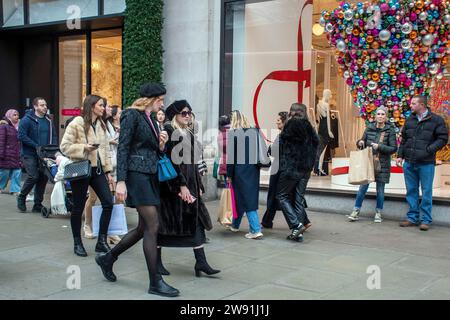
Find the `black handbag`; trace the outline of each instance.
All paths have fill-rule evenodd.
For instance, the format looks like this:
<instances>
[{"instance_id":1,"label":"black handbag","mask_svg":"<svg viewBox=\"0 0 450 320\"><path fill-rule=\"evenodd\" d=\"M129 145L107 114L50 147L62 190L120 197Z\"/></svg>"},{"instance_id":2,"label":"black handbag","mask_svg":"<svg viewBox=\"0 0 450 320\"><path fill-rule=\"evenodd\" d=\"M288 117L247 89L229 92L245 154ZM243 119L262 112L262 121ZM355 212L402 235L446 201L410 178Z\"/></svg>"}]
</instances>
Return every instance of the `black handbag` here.
<instances>
[{"instance_id":1,"label":"black handbag","mask_svg":"<svg viewBox=\"0 0 450 320\"><path fill-rule=\"evenodd\" d=\"M89 160L81 160L83 161L74 162L66 165L64 169L64 180L69 181L73 181L88 178L91 176L91 164Z\"/></svg>"}]
</instances>

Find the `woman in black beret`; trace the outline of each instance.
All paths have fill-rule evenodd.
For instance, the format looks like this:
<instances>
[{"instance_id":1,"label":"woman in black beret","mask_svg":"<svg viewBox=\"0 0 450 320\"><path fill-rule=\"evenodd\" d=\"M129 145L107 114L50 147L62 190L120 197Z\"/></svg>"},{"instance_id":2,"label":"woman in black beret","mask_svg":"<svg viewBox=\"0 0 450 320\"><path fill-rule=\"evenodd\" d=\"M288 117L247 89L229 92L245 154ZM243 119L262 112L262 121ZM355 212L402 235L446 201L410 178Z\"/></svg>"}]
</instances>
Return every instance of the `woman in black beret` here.
<instances>
[{"instance_id":1,"label":"woman in black beret","mask_svg":"<svg viewBox=\"0 0 450 320\"><path fill-rule=\"evenodd\" d=\"M157 245L165 247L192 247L196 258L195 273L197 277L203 272L209 275L221 272L210 267L206 259L203 246L206 241L205 230L212 230L212 225L210 215L201 197L205 191L201 179L197 162L201 157L201 150L197 147L199 144L192 129L189 125L192 119L192 108L186 100L173 102L166 110L167 121L164 127L170 137L166 145L167 149L166 155L171 159L178 174L177 178L161 184L161 200L160 225ZM170 274L167 270L163 268L164 274Z\"/></svg>"}]
</instances>

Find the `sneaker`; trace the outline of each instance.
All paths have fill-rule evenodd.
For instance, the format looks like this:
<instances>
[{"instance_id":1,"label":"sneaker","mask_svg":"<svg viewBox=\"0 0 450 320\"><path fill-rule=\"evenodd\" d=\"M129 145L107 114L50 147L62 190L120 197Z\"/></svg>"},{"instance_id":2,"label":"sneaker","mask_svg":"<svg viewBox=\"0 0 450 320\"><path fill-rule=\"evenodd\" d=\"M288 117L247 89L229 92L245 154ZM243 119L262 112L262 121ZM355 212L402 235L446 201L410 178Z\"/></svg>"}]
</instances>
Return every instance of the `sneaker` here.
<instances>
[{"instance_id":1,"label":"sneaker","mask_svg":"<svg viewBox=\"0 0 450 320\"><path fill-rule=\"evenodd\" d=\"M258 239L263 237L263 233L259 232L255 233L250 233L252 232L245 234L245 238L250 239Z\"/></svg>"},{"instance_id":2,"label":"sneaker","mask_svg":"<svg viewBox=\"0 0 450 320\"><path fill-rule=\"evenodd\" d=\"M348 218L350 222L359 220L359 215L360 211L356 210L352 210L354 211L348 216Z\"/></svg>"},{"instance_id":3,"label":"sneaker","mask_svg":"<svg viewBox=\"0 0 450 320\"><path fill-rule=\"evenodd\" d=\"M382 212L376 212L374 219L375 224L376 223L380 223L382 222L381 213Z\"/></svg>"},{"instance_id":4,"label":"sneaker","mask_svg":"<svg viewBox=\"0 0 450 320\"><path fill-rule=\"evenodd\" d=\"M85 224L83 227L84 234L84 238L89 239L93 239L97 238L93 235L93 232L91 226Z\"/></svg>"},{"instance_id":5,"label":"sneaker","mask_svg":"<svg viewBox=\"0 0 450 320\"><path fill-rule=\"evenodd\" d=\"M29 194L28 196L27 194L26 201L26 202L30 202L34 201L34 194Z\"/></svg>"},{"instance_id":6,"label":"sneaker","mask_svg":"<svg viewBox=\"0 0 450 320\"><path fill-rule=\"evenodd\" d=\"M300 223L298 227L293 229L292 230L291 234L286 238L289 240L293 240L298 241L301 236L302 239L300 240L303 240L303 234L306 229L304 225Z\"/></svg>"},{"instance_id":7,"label":"sneaker","mask_svg":"<svg viewBox=\"0 0 450 320\"><path fill-rule=\"evenodd\" d=\"M296 237L292 237L292 235L290 235L285 239L294 241L299 242L303 242L303 235L300 235Z\"/></svg>"},{"instance_id":8,"label":"sneaker","mask_svg":"<svg viewBox=\"0 0 450 320\"><path fill-rule=\"evenodd\" d=\"M117 235L108 235L107 239L108 243L114 245L118 244L121 240L121 238Z\"/></svg>"},{"instance_id":9,"label":"sneaker","mask_svg":"<svg viewBox=\"0 0 450 320\"><path fill-rule=\"evenodd\" d=\"M427 224L422 223L419 227L421 231L428 231L429 229L429 225Z\"/></svg>"},{"instance_id":10,"label":"sneaker","mask_svg":"<svg viewBox=\"0 0 450 320\"><path fill-rule=\"evenodd\" d=\"M233 226L229 226L229 230L233 232L239 232L239 228L234 228Z\"/></svg>"}]
</instances>

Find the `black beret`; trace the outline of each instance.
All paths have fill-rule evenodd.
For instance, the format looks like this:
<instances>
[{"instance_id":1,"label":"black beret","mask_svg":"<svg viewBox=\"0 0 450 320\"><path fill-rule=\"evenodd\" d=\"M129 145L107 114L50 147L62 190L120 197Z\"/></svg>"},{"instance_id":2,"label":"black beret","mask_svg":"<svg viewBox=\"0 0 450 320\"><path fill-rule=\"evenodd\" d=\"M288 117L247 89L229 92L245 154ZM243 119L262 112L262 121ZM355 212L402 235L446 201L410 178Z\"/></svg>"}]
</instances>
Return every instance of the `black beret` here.
<instances>
[{"instance_id":1,"label":"black beret","mask_svg":"<svg viewBox=\"0 0 450 320\"><path fill-rule=\"evenodd\" d=\"M143 85L142 85L140 89L140 97L145 97L149 98L161 96L166 94L166 90L164 86L160 84L156 83L147 83Z\"/></svg>"},{"instance_id":2,"label":"black beret","mask_svg":"<svg viewBox=\"0 0 450 320\"><path fill-rule=\"evenodd\" d=\"M167 107L165 111L166 116L170 122L175 116L175 115L181 113L183 109L187 107L191 112L192 110L192 109L188 102L185 100L177 100Z\"/></svg>"}]
</instances>

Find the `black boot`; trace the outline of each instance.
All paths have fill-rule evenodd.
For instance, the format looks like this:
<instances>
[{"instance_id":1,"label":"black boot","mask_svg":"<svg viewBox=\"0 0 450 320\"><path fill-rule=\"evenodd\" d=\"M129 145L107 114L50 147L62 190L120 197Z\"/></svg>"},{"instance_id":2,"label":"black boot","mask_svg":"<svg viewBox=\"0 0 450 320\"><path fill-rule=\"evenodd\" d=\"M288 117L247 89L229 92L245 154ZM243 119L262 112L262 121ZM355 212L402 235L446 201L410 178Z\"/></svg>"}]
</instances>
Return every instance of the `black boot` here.
<instances>
[{"instance_id":1,"label":"black boot","mask_svg":"<svg viewBox=\"0 0 450 320\"><path fill-rule=\"evenodd\" d=\"M115 275L112 270L114 262L117 260L117 257L114 257L111 252L109 252L105 254L104 253L98 254L95 259L96 263L101 267L102 272L104 276L108 281L115 282L117 279Z\"/></svg>"},{"instance_id":2,"label":"black boot","mask_svg":"<svg viewBox=\"0 0 450 320\"><path fill-rule=\"evenodd\" d=\"M23 196L22 194L19 194L18 198L17 196L17 207L20 212L25 212L27 211L26 204L26 196Z\"/></svg>"},{"instance_id":3,"label":"black boot","mask_svg":"<svg viewBox=\"0 0 450 320\"><path fill-rule=\"evenodd\" d=\"M109 252L111 249L108 244L107 241L107 235L105 234L99 234L98 236L98 240L95 248L95 252L100 253L102 252L105 253Z\"/></svg>"},{"instance_id":4,"label":"black boot","mask_svg":"<svg viewBox=\"0 0 450 320\"><path fill-rule=\"evenodd\" d=\"M169 297L175 297L179 295L180 294L179 290L171 286L166 283L165 282L160 274L156 274L155 276L151 276L150 279L150 286L148 292L150 294L154 294Z\"/></svg>"},{"instance_id":5,"label":"black boot","mask_svg":"<svg viewBox=\"0 0 450 320\"><path fill-rule=\"evenodd\" d=\"M88 256L87 255L87 253L84 247L82 242L81 237L74 237L74 253L79 256L84 257Z\"/></svg>"},{"instance_id":6,"label":"black boot","mask_svg":"<svg viewBox=\"0 0 450 320\"><path fill-rule=\"evenodd\" d=\"M200 249L193 249L196 261L195 268L195 273L196 277L200 277L201 273L200 274L201 271L209 275L215 274L220 272L220 270L216 270L210 267L206 260L206 258L205 253L203 248L198 248Z\"/></svg>"},{"instance_id":7,"label":"black boot","mask_svg":"<svg viewBox=\"0 0 450 320\"><path fill-rule=\"evenodd\" d=\"M158 254L157 268L158 268L157 272L162 275L170 275L170 272L166 269L162 263L161 252L161 248L157 248Z\"/></svg>"}]
</instances>

